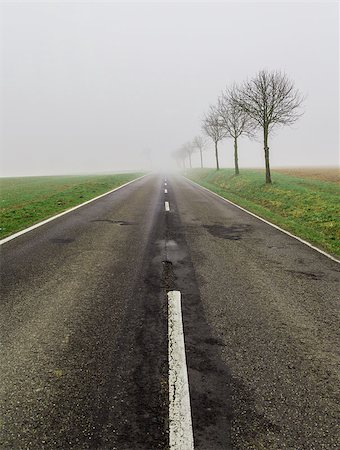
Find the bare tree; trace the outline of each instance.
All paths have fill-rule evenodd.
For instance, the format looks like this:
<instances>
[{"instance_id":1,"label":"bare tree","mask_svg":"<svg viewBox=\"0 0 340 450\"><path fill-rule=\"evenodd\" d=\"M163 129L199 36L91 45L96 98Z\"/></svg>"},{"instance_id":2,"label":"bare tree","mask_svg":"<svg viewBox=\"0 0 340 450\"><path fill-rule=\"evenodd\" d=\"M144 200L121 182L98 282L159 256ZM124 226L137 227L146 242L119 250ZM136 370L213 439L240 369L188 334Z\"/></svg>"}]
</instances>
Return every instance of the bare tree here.
<instances>
[{"instance_id":1,"label":"bare tree","mask_svg":"<svg viewBox=\"0 0 340 450\"><path fill-rule=\"evenodd\" d=\"M192 160L191 158L194 151L194 148L192 143L191 142L187 142L181 147L183 154L187 156L189 160L189 167L192 168Z\"/></svg>"},{"instance_id":2,"label":"bare tree","mask_svg":"<svg viewBox=\"0 0 340 450\"><path fill-rule=\"evenodd\" d=\"M238 103L233 100L237 91L236 86L226 89L219 98L217 109L220 119L221 126L225 129L227 135L234 139L234 159L235 175L239 175L238 152L238 138L243 134L251 136L254 127L253 127L249 117L239 105Z\"/></svg>"},{"instance_id":3,"label":"bare tree","mask_svg":"<svg viewBox=\"0 0 340 450\"><path fill-rule=\"evenodd\" d=\"M194 137L192 144L194 148L197 148L200 154L201 169L202 167L203 169L203 152L206 148L207 144L206 138L200 135Z\"/></svg>"},{"instance_id":4,"label":"bare tree","mask_svg":"<svg viewBox=\"0 0 340 450\"><path fill-rule=\"evenodd\" d=\"M245 82L233 95L233 100L248 116L255 127L261 128L263 132L266 174L266 183L271 183L269 156L268 138L273 129L277 126L282 125L292 125L300 116L299 108L302 104L303 98L299 92L295 87L293 82L289 80L286 74L276 71L270 72L266 70L262 70L253 78Z\"/></svg>"},{"instance_id":5,"label":"bare tree","mask_svg":"<svg viewBox=\"0 0 340 450\"><path fill-rule=\"evenodd\" d=\"M203 121L202 128L206 135L210 137L213 141L215 146L215 151L216 165L218 171L219 169L218 146L218 142L225 138L227 135L225 129L221 125L221 124L218 112L213 106L210 106L210 109L208 113L205 117Z\"/></svg>"},{"instance_id":6,"label":"bare tree","mask_svg":"<svg viewBox=\"0 0 340 450\"><path fill-rule=\"evenodd\" d=\"M186 168L185 161L187 154L185 150L184 152L182 147L173 152L172 155L176 161L178 167L181 168L185 169Z\"/></svg>"}]
</instances>

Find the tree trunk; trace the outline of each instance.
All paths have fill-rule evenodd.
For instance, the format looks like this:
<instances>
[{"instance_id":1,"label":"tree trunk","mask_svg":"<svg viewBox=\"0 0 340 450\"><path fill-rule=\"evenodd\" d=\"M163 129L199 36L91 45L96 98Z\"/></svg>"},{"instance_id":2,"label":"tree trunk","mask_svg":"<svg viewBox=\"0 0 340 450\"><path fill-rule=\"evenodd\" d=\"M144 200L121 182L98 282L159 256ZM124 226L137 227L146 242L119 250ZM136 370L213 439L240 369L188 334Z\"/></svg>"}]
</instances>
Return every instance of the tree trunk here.
<instances>
[{"instance_id":1,"label":"tree trunk","mask_svg":"<svg viewBox=\"0 0 340 450\"><path fill-rule=\"evenodd\" d=\"M237 139L235 136L234 141L234 159L235 171L235 175L239 175L238 157L238 150Z\"/></svg>"},{"instance_id":2,"label":"tree trunk","mask_svg":"<svg viewBox=\"0 0 340 450\"><path fill-rule=\"evenodd\" d=\"M219 170L219 166L218 151L218 144L216 140L215 143L215 152L216 162L217 170Z\"/></svg>"},{"instance_id":3,"label":"tree trunk","mask_svg":"<svg viewBox=\"0 0 340 450\"><path fill-rule=\"evenodd\" d=\"M192 167L191 155L189 152L188 154L189 158L189 163L191 169Z\"/></svg>"},{"instance_id":4,"label":"tree trunk","mask_svg":"<svg viewBox=\"0 0 340 450\"><path fill-rule=\"evenodd\" d=\"M268 129L266 128L264 128L264 147L265 159L266 177L266 183L270 184L272 182L271 179L270 167L269 158L268 136Z\"/></svg>"},{"instance_id":5,"label":"tree trunk","mask_svg":"<svg viewBox=\"0 0 340 450\"><path fill-rule=\"evenodd\" d=\"M203 168L203 158L202 151L200 148L200 156L201 164L201 168Z\"/></svg>"}]
</instances>

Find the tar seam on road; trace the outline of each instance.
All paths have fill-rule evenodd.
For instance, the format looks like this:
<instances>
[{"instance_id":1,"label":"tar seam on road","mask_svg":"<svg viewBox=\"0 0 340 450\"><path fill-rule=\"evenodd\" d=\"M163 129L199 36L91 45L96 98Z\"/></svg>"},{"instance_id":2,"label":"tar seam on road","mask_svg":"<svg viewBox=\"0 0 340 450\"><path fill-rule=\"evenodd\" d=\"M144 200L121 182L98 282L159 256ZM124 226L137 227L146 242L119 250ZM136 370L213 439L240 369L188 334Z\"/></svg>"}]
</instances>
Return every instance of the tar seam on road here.
<instances>
[{"instance_id":1,"label":"tar seam on road","mask_svg":"<svg viewBox=\"0 0 340 450\"><path fill-rule=\"evenodd\" d=\"M142 176L128 182L116 188L89 200L69 209L49 218L42 221L34 225L11 235L1 240L0 241L0 245L4 244L9 241L18 237L43 225L58 218L75 210L92 202L112 193L126 186L143 178L149 174L147 174Z\"/></svg>"},{"instance_id":2,"label":"tar seam on road","mask_svg":"<svg viewBox=\"0 0 340 450\"><path fill-rule=\"evenodd\" d=\"M322 254L335 262L340 263L340 260L325 252L299 237L287 231L259 216L238 205L231 201L202 186L186 177L183 177L192 184L200 188L205 190L214 195L218 197L224 201L236 207L252 216L273 227L306 245L316 251Z\"/></svg>"},{"instance_id":3,"label":"tar seam on road","mask_svg":"<svg viewBox=\"0 0 340 450\"><path fill-rule=\"evenodd\" d=\"M170 206L168 201L165 201L165 211L170 211Z\"/></svg>"},{"instance_id":4,"label":"tar seam on road","mask_svg":"<svg viewBox=\"0 0 340 450\"><path fill-rule=\"evenodd\" d=\"M171 291L167 293L168 299L168 341L169 375L169 444L170 450L193 450L194 446L189 389L183 328L181 305L181 293L178 291Z\"/></svg>"}]
</instances>

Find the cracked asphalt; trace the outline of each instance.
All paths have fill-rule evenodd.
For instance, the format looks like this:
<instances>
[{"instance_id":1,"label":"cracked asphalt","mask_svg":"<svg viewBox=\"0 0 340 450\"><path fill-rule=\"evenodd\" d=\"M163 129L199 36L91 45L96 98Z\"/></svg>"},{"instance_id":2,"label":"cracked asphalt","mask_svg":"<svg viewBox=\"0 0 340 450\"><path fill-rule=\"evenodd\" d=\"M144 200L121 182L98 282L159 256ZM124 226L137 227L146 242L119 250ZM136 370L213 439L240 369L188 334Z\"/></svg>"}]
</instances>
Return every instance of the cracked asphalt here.
<instances>
[{"instance_id":1,"label":"cracked asphalt","mask_svg":"<svg viewBox=\"0 0 340 450\"><path fill-rule=\"evenodd\" d=\"M195 448L204 450L235 449L340 449L339 411L339 293L340 265L323 255L178 176L168 176L169 213L164 211L164 176L151 175L4 244L1 249L1 367L0 392L1 398L0 449L168 449L168 419L167 290L181 290L182 308Z\"/></svg>"}]
</instances>

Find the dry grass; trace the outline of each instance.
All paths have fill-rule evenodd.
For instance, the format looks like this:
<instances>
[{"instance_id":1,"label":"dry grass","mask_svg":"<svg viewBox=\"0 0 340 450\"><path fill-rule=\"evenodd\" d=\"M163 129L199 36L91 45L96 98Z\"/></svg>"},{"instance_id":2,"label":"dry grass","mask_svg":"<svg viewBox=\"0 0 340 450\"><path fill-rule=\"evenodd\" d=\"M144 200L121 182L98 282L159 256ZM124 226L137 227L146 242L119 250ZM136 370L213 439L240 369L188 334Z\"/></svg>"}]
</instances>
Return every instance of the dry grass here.
<instances>
[{"instance_id":1,"label":"dry grass","mask_svg":"<svg viewBox=\"0 0 340 450\"><path fill-rule=\"evenodd\" d=\"M278 168L272 169L272 172L277 172L295 177L304 178L309 178L322 181L334 182L340 184L340 168L335 167L327 168L316 168L318 167L310 168L306 168L300 167L302 168Z\"/></svg>"}]
</instances>

